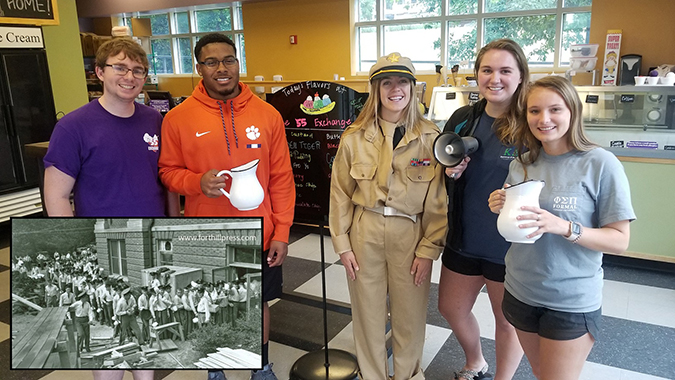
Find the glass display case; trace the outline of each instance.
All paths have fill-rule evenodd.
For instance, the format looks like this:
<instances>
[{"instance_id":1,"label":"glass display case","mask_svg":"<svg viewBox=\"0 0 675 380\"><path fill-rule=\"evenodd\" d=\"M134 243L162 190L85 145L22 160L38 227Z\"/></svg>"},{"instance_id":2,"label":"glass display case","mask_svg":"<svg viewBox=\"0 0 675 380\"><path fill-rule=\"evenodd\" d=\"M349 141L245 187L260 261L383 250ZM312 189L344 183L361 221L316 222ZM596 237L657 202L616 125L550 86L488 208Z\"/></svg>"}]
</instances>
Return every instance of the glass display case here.
<instances>
[{"instance_id":1,"label":"glass display case","mask_svg":"<svg viewBox=\"0 0 675 380\"><path fill-rule=\"evenodd\" d=\"M577 86L576 88L583 104L583 121L590 138L597 143L608 148L616 154L637 157L670 158L675 159L675 86Z\"/></svg>"},{"instance_id":2,"label":"glass display case","mask_svg":"<svg viewBox=\"0 0 675 380\"><path fill-rule=\"evenodd\" d=\"M675 159L675 86L575 86L583 104L583 121L588 135L595 142L620 156ZM434 87L427 117L441 128L456 109L476 101L480 98L477 87Z\"/></svg>"},{"instance_id":3,"label":"glass display case","mask_svg":"<svg viewBox=\"0 0 675 380\"><path fill-rule=\"evenodd\" d=\"M438 86L433 88L427 118L433 122L442 129L454 111L463 106L469 104L478 100L480 96L477 87L452 87Z\"/></svg>"}]
</instances>

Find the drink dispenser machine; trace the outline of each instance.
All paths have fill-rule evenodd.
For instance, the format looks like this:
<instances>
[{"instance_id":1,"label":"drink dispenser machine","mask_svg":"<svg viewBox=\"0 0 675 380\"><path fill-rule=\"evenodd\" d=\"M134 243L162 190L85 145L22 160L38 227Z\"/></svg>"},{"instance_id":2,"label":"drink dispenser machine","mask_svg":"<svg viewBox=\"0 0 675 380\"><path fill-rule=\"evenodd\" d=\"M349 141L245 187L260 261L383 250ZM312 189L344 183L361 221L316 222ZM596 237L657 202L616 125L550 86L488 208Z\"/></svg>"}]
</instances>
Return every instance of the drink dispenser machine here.
<instances>
[{"instance_id":1,"label":"drink dispenser machine","mask_svg":"<svg viewBox=\"0 0 675 380\"><path fill-rule=\"evenodd\" d=\"M619 85L635 85L635 77L640 75L641 67L642 56L634 54L620 56L620 70Z\"/></svg>"}]
</instances>

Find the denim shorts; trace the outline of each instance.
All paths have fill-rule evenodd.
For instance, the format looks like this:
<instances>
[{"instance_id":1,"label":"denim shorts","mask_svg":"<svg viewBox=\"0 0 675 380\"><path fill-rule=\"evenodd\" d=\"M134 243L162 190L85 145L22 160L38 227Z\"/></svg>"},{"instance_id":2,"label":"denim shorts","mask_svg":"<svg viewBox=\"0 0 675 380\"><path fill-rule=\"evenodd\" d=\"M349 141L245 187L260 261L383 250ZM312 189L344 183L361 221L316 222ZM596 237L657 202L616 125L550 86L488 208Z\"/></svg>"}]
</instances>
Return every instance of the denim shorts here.
<instances>
[{"instance_id":1,"label":"denim shorts","mask_svg":"<svg viewBox=\"0 0 675 380\"><path fill-rule=\"evenodd\" d=\"M553 340L571 340L576 339L584 335L588 332L596 340L598 340L600 319L602 314L600 309L587 313L573 313L557 311L542 307L534 307L526 304L518 300L505 290L502 305L502 310L505 317L516 329L527 332L537 334L542 337Z\"/></svg>"},{"instance_id":2,"label":"denim shorts","mask_svg":"<svg viewBox=\"0 0 675 380\"><path fill-rule=\"evenodd\" d=\"M482 276L489 280L503 283L505 276L505 265L491 262L484 259L465 256L458 253L452 250L448 249L443 252L442 261L444 266L450 270L457 273L468 276Z\"/></svg>"}]
</instances>

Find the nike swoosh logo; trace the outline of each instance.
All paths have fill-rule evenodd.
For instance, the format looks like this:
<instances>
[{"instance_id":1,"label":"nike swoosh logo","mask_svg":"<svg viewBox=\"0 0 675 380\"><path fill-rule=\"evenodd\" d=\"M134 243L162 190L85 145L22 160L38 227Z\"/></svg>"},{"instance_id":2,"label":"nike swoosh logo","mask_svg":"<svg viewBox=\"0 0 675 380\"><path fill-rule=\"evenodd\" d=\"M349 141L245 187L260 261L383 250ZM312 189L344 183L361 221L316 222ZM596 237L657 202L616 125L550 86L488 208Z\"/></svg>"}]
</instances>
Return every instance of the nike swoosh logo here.
<instances>
[{"instance_id":1,"label":"nike swoosh logo","mask_svg":"<svg viewBox=\"0 0 675 380\"><path fill-rule=\"evenodd\" d=\"M211 132L212 131L208 131L203 133L196 132L196 137L200 137Z\"/></svg>"}]
</instances>

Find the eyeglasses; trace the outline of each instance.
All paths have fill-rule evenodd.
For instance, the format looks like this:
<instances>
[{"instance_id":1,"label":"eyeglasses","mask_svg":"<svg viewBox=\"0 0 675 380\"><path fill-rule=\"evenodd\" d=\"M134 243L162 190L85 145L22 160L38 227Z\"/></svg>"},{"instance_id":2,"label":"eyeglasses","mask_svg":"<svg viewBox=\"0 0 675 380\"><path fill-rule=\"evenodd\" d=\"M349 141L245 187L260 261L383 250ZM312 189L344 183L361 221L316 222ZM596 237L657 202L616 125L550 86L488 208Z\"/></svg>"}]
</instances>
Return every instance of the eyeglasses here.
<instances>
[{"instance_id":1,"label":"eyeglasses","mask_svg":"<svg viewBox=\"0 0 675 380\"><path fill-rule=\"evenodd\" d=\"M218 60L214 58L209 58L202 62L197 62L209 68L217 68L221 62L226 67L230 67L235 65L238 63L238 59L230 56L222 60Z\"/></svg>"},{"instance_id":2,"label":"eyeglasses","mask_svg":"<svg viewBox=\"0 0 675 380\"><path fill-rule=\"evenodd\" d=\"M136 68L130 69L123 65L111 64L105 64L106 67L111 67L116 75L125 76L128 72L132 72L133 77L137 79L144 79L147 73L146 69L142 68Z\"/></svg>"}]
</instances>

